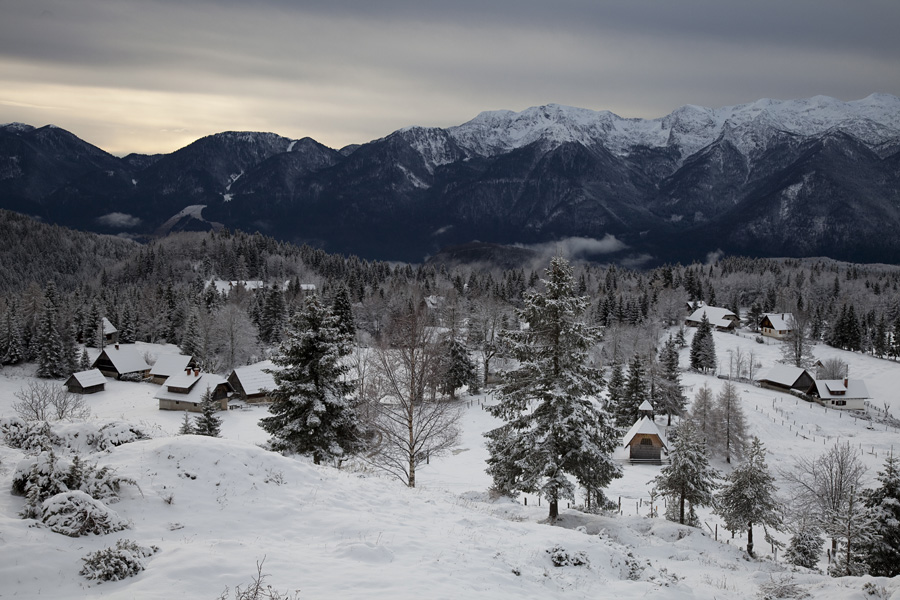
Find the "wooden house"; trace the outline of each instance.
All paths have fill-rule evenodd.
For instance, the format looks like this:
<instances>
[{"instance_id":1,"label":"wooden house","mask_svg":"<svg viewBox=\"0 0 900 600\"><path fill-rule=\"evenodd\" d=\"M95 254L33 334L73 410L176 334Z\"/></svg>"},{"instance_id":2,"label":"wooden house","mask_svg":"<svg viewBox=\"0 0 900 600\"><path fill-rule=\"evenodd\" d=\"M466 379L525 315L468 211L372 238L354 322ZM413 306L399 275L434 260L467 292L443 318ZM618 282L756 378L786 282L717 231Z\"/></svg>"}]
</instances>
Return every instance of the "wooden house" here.
<instances>
[{"instance_id":1,"label":"wooden house","mask_svg":"<svg viewBox=\"0 0 900 600\"><path fill-rule=\"evenodd\" d=\"M760 331L763 336L772 337L778 339L782 339L793 330L793 326L794 318L792 313L766 313L762 318L759 324Z\"/></svg>"},{"instance_id":2,"label":"wooden house","mask_svg":"<svg viewBox=\"0 0 900 600\"><path fill-rule=\"evenodd\" d=\"M227 410L228 394L234 391L225 378L219 375L206 373L202 374L194 370L190 374L186 373L172 376L165 381L160 389L153 397L159 401L159 410L177 410L195 412L200 412L203 396L208 388L220 410Z\"/></svg>"},{"instance_id":3,"label":"wooden house","mask_svg":"<svg viewBox=\"0 0 900 600\"><path fill-rule=\"evenodd\" d=\"M192 356L177 354L160 354L150 371L151 382L160 385L164 383L169 377L183 373L189 370L193 370L197 366L195 361Z\"/></svg>"},{"instance_id":4,"label":"wooden house","mask_svg":"<svg viewBox=\"0 0 900 600\"><path fill-rule=\"evenodd\" d=\"M756 380L762 387L782 391L787 391L794 389L805 393L814 383L814 377L805 369L788 365L778 364L759 375Z\"/></svg>"},{"instance_id":5,"label":"wooden house","mask_svg":"<svg viewBox=\"0 0 900 600\"><path fill-rule=\"evenodd\" d=\"M228 381L234 390L236 396L249 403L259 403L272 401L268 393L276 388L276 383L273 375L264 370L272 367L270 360L252 365L235 368L228 377Z\"/></svg>"},{"instance_id":6,"label":"wooden house","mask_svg":"<svg viewBox=\"0 0 900 600\"><path fill-rule=\"evenodd\" d=\"M845 378L841 380L818 380L807 390L807 394L816 398L818 402L828 407L843 410L865 410L865 401L871 398L863 380L850 380Z\"/></svg>"},{"instance_id":7,"label":"wooden house","mask_svg":"<svg viewBox=\"0 0 900 600\"><path fill-rule=\"evenodd\" d=\"M629 458L633 461L661 461L661 451L668 448L663 435L653 420L644 415L640 420L635 423L624 437L624 447L629 447Z\"/></svg>"},{"instance_id":8,"label":"wooden house","mask_svg":"<svg viewBox=\"0 0 900 600\"><path fill-rule=\"evenodd\" d=\"M739 317L729 310L721 307L704 306L695 310L685 321L685 325L697 328L700 324L704 315L712 326L721 331L731 330L739 325Z\"/></svg>"},{"instance_id":9,"label":"wooden house","mask_svg":"<svg viewBox=\"0 0 900 600\"><path fill-rule=\"evenodd\" d=\"M124 376L128 376L136 378L144 378L149 375L150 367L139 353L132 348L122 348L117 344L104 348L91 367L95 369L99 369L105 376L120 379Z\"/></svg>"},{"instance_id":10,"label":"wooden house","mask_svg":"<svg viewBox=\"0 0 900 600\"><path fill-rule=\"evenodd\" d=\"M106 378L99 369L92 369L90 370L73 373L65 383L65 385L69 392L81 394L90 394L106 390L105 389Z\"/></svg>"},{"instance_id":11,"label":"wooden house","mask_svg":"<svg viewBox=\"0 0 900 600\"><path fill-rule=\"evenodd\" d=\"M110 344L117 344L119 334L117 329L105 316L102 319L103 334L105 343Z\"/></svg>"}]
</instances>

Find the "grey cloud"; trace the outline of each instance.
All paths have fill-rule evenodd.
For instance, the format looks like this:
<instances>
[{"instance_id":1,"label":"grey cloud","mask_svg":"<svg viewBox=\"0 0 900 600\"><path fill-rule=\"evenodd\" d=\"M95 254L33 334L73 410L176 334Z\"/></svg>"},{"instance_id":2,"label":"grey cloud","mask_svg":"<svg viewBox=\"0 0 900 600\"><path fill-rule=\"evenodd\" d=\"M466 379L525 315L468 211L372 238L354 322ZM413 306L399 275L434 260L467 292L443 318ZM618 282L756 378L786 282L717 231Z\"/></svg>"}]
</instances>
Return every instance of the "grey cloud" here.
<instances>
[{"instance_id":1,"label":"grey cloud","mask_svg":"<svg viewBox=\"0 0 900 600\"><path fill-rule=\"evenodd\" d=\"M569 259L589 258L595 256L615 253L627 248L628 246L611 234L607 234L601 239L578 237L565 238L558 241L538 244L519 244L518 246L533 250L545 256L559 255Z\"/></svg>"},{"instance_id":2,"label":"grey cloud","mask_svg":"<svg viewBox=\"0 0 900 600\"><path fill-rule=\"evenodd\" d=\"M141 224L141 219L129 214L118 212L112 212L97 218L97 222L102 225L112 228L119 229L131 229Z\"/></svg>"}]
</instances>

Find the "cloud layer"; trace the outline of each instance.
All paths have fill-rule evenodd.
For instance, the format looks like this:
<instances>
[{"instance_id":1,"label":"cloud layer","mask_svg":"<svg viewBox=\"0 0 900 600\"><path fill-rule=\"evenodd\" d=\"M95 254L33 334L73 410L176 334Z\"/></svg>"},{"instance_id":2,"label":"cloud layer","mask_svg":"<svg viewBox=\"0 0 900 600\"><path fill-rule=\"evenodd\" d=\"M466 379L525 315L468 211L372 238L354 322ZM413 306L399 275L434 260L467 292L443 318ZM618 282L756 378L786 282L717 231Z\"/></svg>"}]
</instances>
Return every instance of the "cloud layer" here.
<instances>
[{"instance_id":1,"label":"cloud layer","mask_svg":"<svg viewBox=\"0 0 900 600\"><path fill-rule=\"evenodd\" d=\"M405 0L294 3L287 0L174 2L170 0L3 0L0 24L0 122L55 123L112 152L169 152L206 134L226 130L265 130L293 137L310 136L333 147L365 142L411 124L443 126L461 123L484 109L519 109L550 102L610 110L624 116L659 117L684 104L719 106L751 101L762 97L793 98L824 94L849 101L878 91L900 95L900 43L893 29L900 20L900 3L874 0L851 3L835 0L761 0L753 2L615 0L604 2L565 0L550 4L530 0L440 3Z\"/></svg>"}]
</instances>

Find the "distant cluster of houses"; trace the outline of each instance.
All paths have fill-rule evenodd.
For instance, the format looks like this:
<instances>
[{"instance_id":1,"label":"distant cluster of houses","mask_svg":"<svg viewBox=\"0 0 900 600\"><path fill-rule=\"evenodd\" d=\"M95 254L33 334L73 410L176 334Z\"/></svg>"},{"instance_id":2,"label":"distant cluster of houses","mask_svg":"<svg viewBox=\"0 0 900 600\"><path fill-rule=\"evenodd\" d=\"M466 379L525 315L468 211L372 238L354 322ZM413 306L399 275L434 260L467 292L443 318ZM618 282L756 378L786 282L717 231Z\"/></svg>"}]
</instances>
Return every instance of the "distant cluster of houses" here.
<instances>
[{"instance_id":1,"label":"distant cluster of houses","mask_svg":"<svg viewBox=\"0 0 900 600\"><path fill-rule=\"evenodd\" d=\"M203 373L190 355L161 354L151 368L136 349L113 344L104 348L89 370L75 373L64 383L71 393L90 394L105 390L106 378L131 378L152 382L162 387L153 397L159 402L159 409L199 412L203 396L207 389L222 410L228 409L228 400L237 399L249 403L269 402L268 392L276 387L274 377L264 370L270 365L266 362L234 369L227 378L217 374Z\"/></svg>"},{"instance_id":2,"label":"distant cluster of houses","mask_svg":"<svg viewBox=\"0 0 900 600\"><path fill-rule=\"evenodd\" d=\"M739 327L741 323L740 317L729 309L705 305L702 301L687 304L690 314L685 320L685 326L698 327L705 315L711 325L720 331L730 331ZM762 336L782 339L793 330L793 313L764 313L756 325Z\"/></svg>"},{"instance_id":3,"label":"distant cluster of houses","mask_svg":"<svg viewBox=\"0 0 900 600\"><path fill-rule=\"evenodd\" d=\"M846 378L834 380L816 380L808 370L788 365L778 364L773 367L757 378L757 382L763 387L784 392L798 391L818 401L825 406L841 410L865 410L865 401L871 398L864 380Z\"/></svg>"}]
</instances>

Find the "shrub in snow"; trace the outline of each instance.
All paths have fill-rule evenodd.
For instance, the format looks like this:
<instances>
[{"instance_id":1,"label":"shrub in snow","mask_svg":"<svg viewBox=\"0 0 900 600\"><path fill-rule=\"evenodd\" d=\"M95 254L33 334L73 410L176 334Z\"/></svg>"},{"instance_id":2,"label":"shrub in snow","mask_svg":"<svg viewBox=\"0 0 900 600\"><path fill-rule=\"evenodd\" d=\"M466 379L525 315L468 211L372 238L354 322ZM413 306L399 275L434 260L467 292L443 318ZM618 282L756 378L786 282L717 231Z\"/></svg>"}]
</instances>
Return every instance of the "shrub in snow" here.
<instances>
[{"instance_id":1,"label":"shrub in snow","mask_svg":"<svg viewBox=\"0 0 900 600\"><path fill-rule=\"evenodd\" d=\"M88 435L88 445L97 450L106 451L114 447L140 440L149 439L149 436L143 431L133 425L123 422L112 422L103 426L95 433Z\"/></svg>"},{"instance_id":2,"label":"shrub in snow","mask_svg":"<svg viewBox=\"0 0 900 600\"><path fill-rule=\"evenodd\" d=\"M816 570L818 562L823 550L824 542L819 529L812 524L802 523L793 535L785 552L785 559L792 564Z\"/></svg>"},{"instance_id":3,"label":"shrub in snow","mask_svg":"<svg viewBox=\"0 0 900 600\"><path fill-rule=\"evenodd\" d=\"M113 468L106 466L97 470L96 465L84 463L77 455L70 461L58 458L52 449L20 461L13 476L12 494L26 496L26 505L21 514L22 518L41 518L41 508L44 501L52 496L65 492L79 490L95 499L116 501L122 484L138 485L133 480L117 476Z\"/></svg>"},{"instance_id":4,"label":"shrub in snow","mask_svg":"<svg viewBox=\"0 0 900 600\"><path fill-rule=\"evenodd\" d=\"M265 583L267 575L262 572L262 568L265 558L261 561L257 562L257 575L252 578L253 582L243 589L239 586L236 586L234 592L234 600L300 600L299 590L292 594L288 592L281 592L273 588L272 586ZM229 600L229 589L226 587L225 591L221 594L217 600Z\"/></svg>"},{"instance_id":5,"label":"shrub in snow","mask_svg":"<svg viewBox=\"0 0 900 600\"><path fill-rule=\"evenodd\" d=\"M770 575L770 580L759 585L758 597L762 600L793 599L807 598L810 595L794 580L792 576L787 577L771 578Z\"/></svg>"},{"instance_id":6,"label":"shrub in snow","mask_svg":"<svg viewBox=\"0 0 900 600\"><path fill-rule=\"evenodd\" d=\"M554 566L558 567L567 566L576 566L589 565L589 561L585 553L580 551L573 554L570 554L564 549L558 545L546 550L549 555Z\"/></svg>"},{"instance_id":7,"label":"shrub in snow","mask_svg":"<svg viewBox=\"0 0 900 600\"><path fill-rule=\"evenodd\" d=\"M46 449L52 446L62 444L61 438L52 431L48 422L42 421L33 421L29 422L17 417L0 418L0 434L8 446L20 449L26 452L34 452Z\"/></svg>"},{"instance_id":8,"label":"shrub in snow","mask_svg":"<svg viewBox=\"0 0 900 600\"><path fill-rule=\"evenodd\" d=\"M146 559L160 550L157 546L144 547L131 540L124 539L118 541L115 546L90 553L82 558L85 564L79 573L90 580L105 581L118 581L136 575L146 568Z\"/></svg>"},{"instance_id":9,"label":"shrub in snow","mask_svg":"<svg viewBox=\"0 0 900 600\"><path fill-rule=\"evenodd\" d=\"M73 537L78 537L90 534L101 535L122 530L129 527L129 523L112 510L82 491L77 490L62 493L52 496L43 502L41 519L52 531Z\"/></svg>"}]
</instances>

